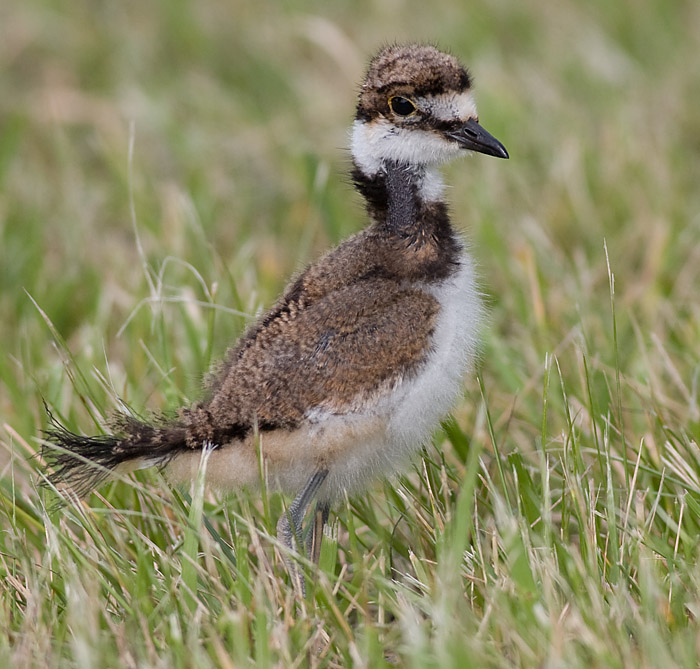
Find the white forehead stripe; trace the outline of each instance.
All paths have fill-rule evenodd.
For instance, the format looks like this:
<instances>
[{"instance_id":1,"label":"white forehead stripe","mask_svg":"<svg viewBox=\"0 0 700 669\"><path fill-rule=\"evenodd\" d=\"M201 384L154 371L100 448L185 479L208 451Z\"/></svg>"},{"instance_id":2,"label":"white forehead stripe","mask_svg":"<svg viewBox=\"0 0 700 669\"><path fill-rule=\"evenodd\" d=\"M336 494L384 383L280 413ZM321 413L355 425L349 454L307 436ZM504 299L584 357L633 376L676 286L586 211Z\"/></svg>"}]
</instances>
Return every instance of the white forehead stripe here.
<instances>
[{"instance_id":1,"label":"white forehead stripe","mask_svg":"<svg viewBox=\"0 0 700 669\"><path fill-rule=\"evenodd\" d=\"M452 121L457 120L466 121L477 116L476 105L472 93L468 91L460 93L445 93L416 99L415 101L419 108L426 113L442 121Z\"/></svg>"}]
</instances>

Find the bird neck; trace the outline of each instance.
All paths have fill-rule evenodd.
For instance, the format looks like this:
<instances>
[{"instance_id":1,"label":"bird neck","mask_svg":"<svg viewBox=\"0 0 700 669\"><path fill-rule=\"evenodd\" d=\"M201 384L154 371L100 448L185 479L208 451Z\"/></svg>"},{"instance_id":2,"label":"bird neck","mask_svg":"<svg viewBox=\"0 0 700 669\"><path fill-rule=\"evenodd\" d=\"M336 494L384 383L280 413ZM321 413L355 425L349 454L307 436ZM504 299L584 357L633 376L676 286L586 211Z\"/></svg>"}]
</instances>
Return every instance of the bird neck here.
<instances>
[{"instance_id":1,"label":"bird neck","mask_svg":"<svg viewBox=\"0 0 700 669\"><path fill-rule=\"evenodd\" d=\"M375 174L368 174L355 160L352 176L356 188L365 199L367 210L377 232L391 242L408 263L417 266L412 269L428 278L435 279L446 278L458 266L462 251L462 245L452 229L447 206L443 199L441 178L437 168L422 167L416 168L394 163L386 163Z\"/></svg>"},{"instance_id":2,"label":"bird neck","mask_svg":"<svg viewBox=\"0 0 700 669\"><path fill-rule=\"evenodd\" d=\"M356 189L365 199L369 216L378 225L398 234L404 234L415 228L431 223L440 210L449 225L449 218L443 196L443 186L440 173L434 168L420 167L416 168L391 162L385 163L375 174L368 174L355 160L352 176Z\"/></svg>"}]
</instances>

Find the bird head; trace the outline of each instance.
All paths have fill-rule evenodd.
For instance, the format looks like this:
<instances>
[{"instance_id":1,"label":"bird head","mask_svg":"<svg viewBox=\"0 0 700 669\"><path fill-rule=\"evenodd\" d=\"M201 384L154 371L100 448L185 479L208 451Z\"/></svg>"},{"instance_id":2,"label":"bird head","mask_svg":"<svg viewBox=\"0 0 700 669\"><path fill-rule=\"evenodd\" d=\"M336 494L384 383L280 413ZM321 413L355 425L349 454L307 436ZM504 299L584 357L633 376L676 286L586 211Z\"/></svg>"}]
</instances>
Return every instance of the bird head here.
<instances>
[{"instance_id":1,"label":"bird head","mask_svg":"<svg viewBox=\"0 0 700 669\"><path fill-rule=\"evenodd\" d=\"M411 168L422 168L439 165L467 151L472 151L507 159L508 153L503 145L480 125L472 91L472 81L468 72L454 57L431 46L420 45L389 46L380 51L371 62L360 91L352 134L352 154L357 165L368 177L381 172L389 162Z\"/></svg>"}]
</instances>

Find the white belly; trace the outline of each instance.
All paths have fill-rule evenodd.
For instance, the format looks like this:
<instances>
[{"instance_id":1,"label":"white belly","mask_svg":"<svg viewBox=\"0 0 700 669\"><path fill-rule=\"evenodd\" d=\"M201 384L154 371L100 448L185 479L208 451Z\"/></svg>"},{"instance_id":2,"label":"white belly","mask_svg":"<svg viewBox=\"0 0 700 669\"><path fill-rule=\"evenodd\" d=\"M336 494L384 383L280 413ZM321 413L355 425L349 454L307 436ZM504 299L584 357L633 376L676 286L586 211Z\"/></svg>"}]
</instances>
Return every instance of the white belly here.
<instances>
[{"instance_id":1,"label":"white belly","mask_svg":"<svg viewBox=\"0 0 700 669\"><path fill-rule=\"evenodd\" d=\"M439 302L441 307L432 341L432 351L428 360L416 375L404 381L372 412L385 427L352 449L332 467L324 492L332 498L344 490L356 490L372 478L393 473L401 469L412 454L428 441L440 422L453 407L462 393L464 375L470 370L478 349L478 338L483 312L471 261L468 256L464 256L460 270L455 276L438 285L426 288ZM336 417L340 421L362 421L368 417Z\"/></svg>"},{"instance_id":2,"label":"white belly","mask_svg":"<svg viewBox=\"0 0 700 669\"><path fill-rule=\"evenodd\" d=\"M404 383L391 416L388 428L389 439L405 444L408 449L418 448L428 440L440 421L449 412L461 395L465 373L470 370L478 349L478 336L482 318L483 309L476 285L473 268L469 256L463 256L461 269L455 276L430 290L441 306L432 342L432 351L428 362L414 378Z\"/></svg>"}]
</instances>

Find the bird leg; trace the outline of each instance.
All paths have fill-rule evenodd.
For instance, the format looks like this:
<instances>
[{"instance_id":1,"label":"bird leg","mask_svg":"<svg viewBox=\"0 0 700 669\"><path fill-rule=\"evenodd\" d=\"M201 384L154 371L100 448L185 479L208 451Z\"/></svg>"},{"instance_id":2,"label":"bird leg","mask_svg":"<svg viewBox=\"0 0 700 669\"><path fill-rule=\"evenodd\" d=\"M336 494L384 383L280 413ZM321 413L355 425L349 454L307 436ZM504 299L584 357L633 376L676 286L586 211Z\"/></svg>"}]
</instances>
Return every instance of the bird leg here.
<instances>
[{"instance_id":1,"label":"bird leg","mask_svg":"<svg viewBox=\"0 0 700 669\"><path fill-rule=\"evenodd\" d=\"M317 502L312 523L311 532L307 541L307 551L310 559L315 565L319 564L321 549L321 545L324 529L329 517L330 506L328 502Z\"/></svg>"},{"instance_id":2,"label":"bird leg","mask_svg":"<svg viewBox=\"0 0 700 669\"><path fill-rule=\"evenodd\" d=\"M304 487L280 518L277 525L277 533L280 540L289 551L284 557L286 564L295 587L304 596L305 594L305 583L299 568L292 555L294 552L298 552L297 546L303 545L302 536L302 523L309 506L328 474L328 470L322 469L315 472L310 478Z\"/></svg>"}]
</instances>

